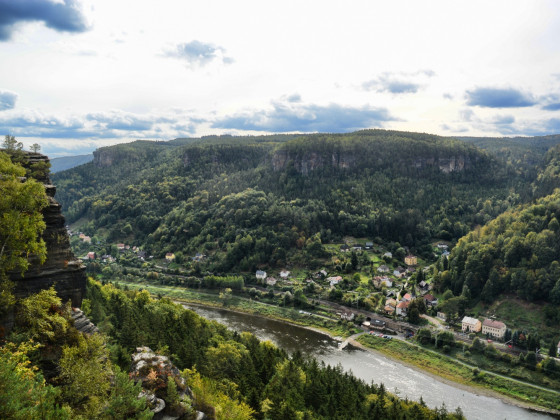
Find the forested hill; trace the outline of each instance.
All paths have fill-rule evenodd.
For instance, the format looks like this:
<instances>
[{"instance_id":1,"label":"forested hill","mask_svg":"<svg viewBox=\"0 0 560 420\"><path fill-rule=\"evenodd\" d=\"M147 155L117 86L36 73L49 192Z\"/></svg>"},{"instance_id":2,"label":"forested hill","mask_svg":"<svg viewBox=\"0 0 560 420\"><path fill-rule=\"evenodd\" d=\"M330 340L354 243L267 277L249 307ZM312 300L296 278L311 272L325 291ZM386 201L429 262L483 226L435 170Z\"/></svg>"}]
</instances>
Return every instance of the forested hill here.
<instances>
[{"instance_id":1,"label":"forested hill","mask_svg":"<svg viewBox=\"0 0 560 420\"><path fill-rule=\"evenodd\" d=\"M480 297L484 302L491 302L502 292L514 292L520 297L530 301L544 300L560 305L560 266L559 262L560 250L560 190L558 189L551 195L543 198L530 205L524 205L501 215L482 228L472 232L460 240L451 254L450 263L450 275L443 276L447 283L442 288L451 288L456 294L460 294L466 285L469 294L474 298Z\"/></svg>"},{"instance_id":2,"label":"forested hill","mask_svg":"<svg viewBox=\"0 0 560 420\"><path fill-rule=\"evenodd\" d=\"M544 157L545 169L541 170L532 184L533 195L540 198L528 204L518 206L504 213L481 228L476 230L461 238L450 256L450 268L449 275L442 275L443 282L441 289L449 288L457 294L461 294L465 285L471 297L489 303L495 300L501 293L512 292L529 301L542 300L560 304L560 188L560 144L549 150Z\"/></svg>"},{"instance_id":3,"label":"forested hill","mask_svg":"<svg viewBox=\"0 0 560 420\"><path fill-rule=\"evenodd\" d=\"M294 256L297 248L320 250L320 243L341 239L345 235L376 238L412 247L421 254L431 255L430 241L434 238L453 240L463 236L475 226L487 222L519 201L518 191L528 183L519 177L513 167L464 142L431 135L380 130L368 130L347 134L320 134L303 136L217 137L178 140L170 142L137 142L99 149L93 162L55 175L59 199L70 224L79 220L86 234L104 236L111 241L134 242L156 255L180 251L186 255L201 252L208 253L208 269L226 271L233 268L250 269L259 264L283 264Z\"/></svg>"}]
</instances>

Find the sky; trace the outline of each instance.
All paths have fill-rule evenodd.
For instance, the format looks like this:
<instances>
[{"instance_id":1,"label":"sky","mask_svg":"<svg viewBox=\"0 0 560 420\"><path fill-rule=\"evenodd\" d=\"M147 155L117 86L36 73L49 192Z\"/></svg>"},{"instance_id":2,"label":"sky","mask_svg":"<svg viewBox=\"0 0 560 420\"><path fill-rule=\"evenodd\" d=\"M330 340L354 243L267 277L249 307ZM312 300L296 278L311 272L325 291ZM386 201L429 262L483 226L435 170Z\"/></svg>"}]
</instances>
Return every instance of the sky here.
<instances>
[{"instance_id":1,"label":"sky","mask_svg":"<svg viewBox=\"0 0 560 420\"><path fill-rule=\"evenodd\" d=\"M0 135L12 134L27 147L36 142L51 157L83 154L106 145L142 139L160 140L216 134L251 135L274 133L347 132L369 128L423 132L445 136L526 136L560 134L560 2L553 0L461 1L437 0L351 1L141 0L0 0Z\"/></svg>"}]
</instances>

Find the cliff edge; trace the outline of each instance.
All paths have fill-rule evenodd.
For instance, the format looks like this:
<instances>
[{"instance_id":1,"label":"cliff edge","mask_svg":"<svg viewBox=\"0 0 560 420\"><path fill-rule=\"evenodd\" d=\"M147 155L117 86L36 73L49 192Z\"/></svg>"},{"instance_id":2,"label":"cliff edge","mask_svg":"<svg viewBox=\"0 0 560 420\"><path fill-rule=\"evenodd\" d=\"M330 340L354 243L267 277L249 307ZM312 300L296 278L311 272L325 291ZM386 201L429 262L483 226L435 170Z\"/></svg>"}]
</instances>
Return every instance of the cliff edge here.
<instances>
[{"instance_id":1,"label":"cliff edge","mask_svg":"<svg viewBox=\"0 0 560 420\"><path fill-rule=\"evenodd\" d=\"M76 259L70 247L69 238L65 225L65 220L61 211L61 206L54 198L57 189L51 182L48 171L42 171L35 179L44 184L48 198L49 204L43 211L43 215L46 226L42 236L47 248L47 258L43 265L36 259L30 258L30 265L28 271L22 276L18 273L12 273L10 277L15 284L13 292L17 298L23 298L54 285L58 295L64 303L70 299L73 307L80 307L85 293L86 279L85 268L80 260ZM27 170L35 165L42 163L46 164L50 162L47 156L37 153L25 152L26 162L22 164Z\"/></svg>"}]
</instances>

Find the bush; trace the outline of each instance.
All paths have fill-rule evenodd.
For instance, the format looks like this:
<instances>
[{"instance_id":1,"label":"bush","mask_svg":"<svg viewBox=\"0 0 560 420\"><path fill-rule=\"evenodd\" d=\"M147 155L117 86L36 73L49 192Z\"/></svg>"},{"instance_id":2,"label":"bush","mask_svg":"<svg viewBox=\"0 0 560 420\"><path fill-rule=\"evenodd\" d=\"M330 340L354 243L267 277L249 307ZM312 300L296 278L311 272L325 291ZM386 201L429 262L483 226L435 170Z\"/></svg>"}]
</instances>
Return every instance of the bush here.
<instances>
[{"instance_id":1,"label":"bush","mask_svg":"<svg viewBox=\"0 0 560 420\"><path fill-rule=\"evenodd\" d=\"M446 344L446 345L443 346L443 352L445 353L449 353L451 349L451 347L450 346Z\"/></svg>"}]
</instances>

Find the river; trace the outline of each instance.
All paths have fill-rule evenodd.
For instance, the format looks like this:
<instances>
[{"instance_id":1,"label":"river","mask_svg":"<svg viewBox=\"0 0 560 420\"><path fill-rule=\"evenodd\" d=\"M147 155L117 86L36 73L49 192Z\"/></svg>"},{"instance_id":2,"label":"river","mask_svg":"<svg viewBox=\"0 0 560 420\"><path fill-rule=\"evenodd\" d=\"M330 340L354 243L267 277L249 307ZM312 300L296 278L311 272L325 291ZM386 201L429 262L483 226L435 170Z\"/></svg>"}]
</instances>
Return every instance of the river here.
<instances>
[{"instance_id":1,"label":"river","mask_svg":"<svg viewBox=\"0 0 560 420\"><path fill-rule=\"evenodd\" d=\"M290 353L299 350L305 355L310 356L333 366L339 364L347 371L352 371L354 375L368 382L383 383L388 391L392 392L403 398L407 398L418 401L421 396L429 407L439 407L444 403L449 411L453 411L460 406L467 419L503 419L514 420L537 419L555 419L551 416L534 412L504 402L496 398L480 395L449 385L430 376L377 353L373 353L347 346L344 350L338 350L338 342L326 335L300 327L262 317L192 304L183 305L207 319L213 320L225 325L229 328L240 332L247 331L252 333L262 340L269 340Z\"/></svg>"}]
</instances>

